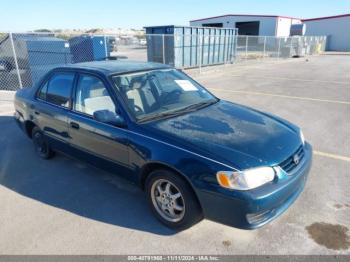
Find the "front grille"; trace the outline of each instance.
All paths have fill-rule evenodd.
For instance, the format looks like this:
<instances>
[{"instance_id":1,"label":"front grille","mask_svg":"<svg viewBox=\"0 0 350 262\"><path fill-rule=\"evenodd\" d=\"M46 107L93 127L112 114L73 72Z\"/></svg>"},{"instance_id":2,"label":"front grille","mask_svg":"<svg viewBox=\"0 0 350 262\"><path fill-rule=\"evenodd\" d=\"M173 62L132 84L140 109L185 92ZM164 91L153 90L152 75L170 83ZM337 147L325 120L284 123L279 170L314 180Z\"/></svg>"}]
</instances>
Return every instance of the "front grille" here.
<instances>
[{"instance_id":1,"label":"front grille","mask_svg":"<svg viewBox=\"0 0 350 262\"><path fill-rule=\"evenodd\" d=\"M279 165L285 172L289 173L293 171L302 161L305 155L304 149L303 146L300 146L296 152L294 153L288 158L279 164ZM297 161L298 163L295 162L295 158L297 157L299 161Z\"/></svg>"}]
</instances>

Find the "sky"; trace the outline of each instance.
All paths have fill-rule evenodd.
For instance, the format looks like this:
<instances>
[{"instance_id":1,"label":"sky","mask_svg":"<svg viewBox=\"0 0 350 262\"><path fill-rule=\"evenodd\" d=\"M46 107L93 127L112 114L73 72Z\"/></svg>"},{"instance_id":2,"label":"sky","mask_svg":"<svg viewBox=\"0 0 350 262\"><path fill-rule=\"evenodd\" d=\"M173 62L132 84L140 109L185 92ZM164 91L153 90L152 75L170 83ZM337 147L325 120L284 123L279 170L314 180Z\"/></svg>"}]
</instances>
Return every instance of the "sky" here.
<instances>
[{"instance_id":1,"label":"sky","mask_svg":"<svg viewBox=\"0 0 350 262\"><path fill-rule=\"evenodd\" d=\"M102 28L129 28L140 29L144 26L165 25L189 25L190 20L226 14L264 14L279 15L308 18L350 13L350 0L186 0L145 0L141 1L131 0L0 0L0 31L11 31L20 32L37 29L79 29Z\"/></svg>"}]
</instances>

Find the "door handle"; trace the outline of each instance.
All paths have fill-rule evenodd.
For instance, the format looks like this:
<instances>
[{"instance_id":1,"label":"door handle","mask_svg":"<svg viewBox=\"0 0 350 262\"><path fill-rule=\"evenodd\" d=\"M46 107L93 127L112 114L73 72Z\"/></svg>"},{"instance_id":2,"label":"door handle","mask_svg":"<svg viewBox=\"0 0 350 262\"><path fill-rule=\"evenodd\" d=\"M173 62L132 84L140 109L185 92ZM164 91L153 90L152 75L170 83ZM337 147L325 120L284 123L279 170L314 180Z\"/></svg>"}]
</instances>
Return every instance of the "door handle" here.
<instances>
[{"instance_id":1,"label":"door handle","mask_svg":"<svg viewBox=\"0 0 350 262\"><path fill-rule=\"evenodd\" d=\"M79 124L75 122L70 122L70 124L71 128L78 129L80 128Z\"/></svg>"}]
</instances>

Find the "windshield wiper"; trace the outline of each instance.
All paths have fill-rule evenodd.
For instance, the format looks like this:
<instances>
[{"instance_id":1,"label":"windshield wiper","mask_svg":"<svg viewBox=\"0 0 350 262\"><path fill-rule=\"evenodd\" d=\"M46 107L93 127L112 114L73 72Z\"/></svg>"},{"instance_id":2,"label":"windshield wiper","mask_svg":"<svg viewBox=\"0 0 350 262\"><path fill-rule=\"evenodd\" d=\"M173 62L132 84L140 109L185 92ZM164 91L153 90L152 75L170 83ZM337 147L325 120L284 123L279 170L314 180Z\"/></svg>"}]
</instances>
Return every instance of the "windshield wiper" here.
<instances>
[{"instance_id":1,"label":"windshield wiper","mask_svg":"<svg viewBox=\"0 0 350 262\"><path fill-rule=\"evenodd\" d=\"M181 110L185 112L197 110L201 108L206 107L215 103L219 101L216 99L210 99L210 100L194 104L186 107Z\"/></svg>"},{"instance_id":2,"label":"windshield wiper","mask_svg":"<svg viewBox=\"0 0 350 262\"><path fill-rule=\"evenodd\" d=\"M181 112L182 114L182 110L175 110L177 111L166 112L153 114L148 116L143 117L143 118L138 121L140 123L153 120L164 118L175 116L180 114Z\"/></svg>"},{"instance_id":3,"label":"windshield wiper","mask_svg":"<svg viewBox=\"0 0 350 262\"><path fill-rule=\"evenodd\" d=\"M179 115L184 113L191 112L218 102L219 101L215 99L211 99L211 100L195 104L176 110L168 112L159 113L153 114L149 116L146 116L138 121L140 123L144 122L158 119L171 117Z\"/></svg>"}]
</instances>

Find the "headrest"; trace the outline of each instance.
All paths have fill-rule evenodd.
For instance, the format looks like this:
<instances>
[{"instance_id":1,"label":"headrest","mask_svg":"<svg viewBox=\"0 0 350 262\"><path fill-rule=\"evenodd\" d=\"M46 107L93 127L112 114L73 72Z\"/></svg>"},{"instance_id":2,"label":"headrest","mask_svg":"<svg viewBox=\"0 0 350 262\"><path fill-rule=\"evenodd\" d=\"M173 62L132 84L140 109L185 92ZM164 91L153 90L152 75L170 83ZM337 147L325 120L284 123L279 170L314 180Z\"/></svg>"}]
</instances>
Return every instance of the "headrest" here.
<instances>
[{"instance_id":1,"label":"headrest","mask_svg":"<svg viewBox=\"0 0 350 262\"><path fill-rule=\"evenodd\" d=\"M137 77L134 77L130 82L130 89L138 89L142 87L145 83L147 79L147 77L145 76L141 76Z\"/></svg>"}]
</instances>

